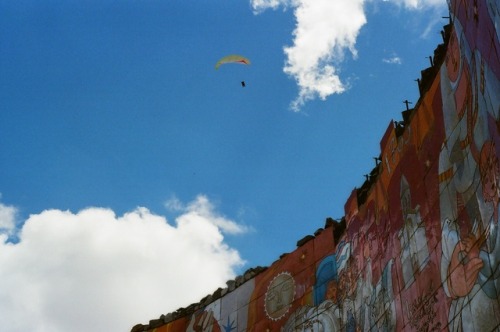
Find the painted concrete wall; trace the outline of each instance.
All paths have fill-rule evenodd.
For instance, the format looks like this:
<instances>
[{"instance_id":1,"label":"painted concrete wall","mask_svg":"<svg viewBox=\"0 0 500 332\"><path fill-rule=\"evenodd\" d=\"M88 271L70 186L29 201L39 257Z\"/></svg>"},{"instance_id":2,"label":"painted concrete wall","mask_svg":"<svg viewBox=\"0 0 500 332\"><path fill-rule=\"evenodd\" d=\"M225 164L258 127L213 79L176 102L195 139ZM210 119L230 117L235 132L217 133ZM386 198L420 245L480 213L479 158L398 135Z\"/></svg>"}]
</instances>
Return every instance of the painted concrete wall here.
<instances>
[{"instance_id":1,"label":"painted concrete wall","mask_svg":"<svg viewBox=\"0 0 500 332\"><path fill-rule=\"evenodd\" d=\"M283 256L269 267L212 302L158 327L145 326L144 330L160 332L185 331L403 331L500 331L500 228L498 224L500 204L500 60L500 6L498 0L455 0L450 3L452 23L447 30L447 44L434 56L436 65L422 73L422 96L414 109L403 113L404 122L391 123L382 138L379 164L362 187L352 192L345 205L345 231L336 239L340 224L334 224L317 233L291 253ZM424 83L426 74L432 78Z\"/></svg>"}]
</instances>

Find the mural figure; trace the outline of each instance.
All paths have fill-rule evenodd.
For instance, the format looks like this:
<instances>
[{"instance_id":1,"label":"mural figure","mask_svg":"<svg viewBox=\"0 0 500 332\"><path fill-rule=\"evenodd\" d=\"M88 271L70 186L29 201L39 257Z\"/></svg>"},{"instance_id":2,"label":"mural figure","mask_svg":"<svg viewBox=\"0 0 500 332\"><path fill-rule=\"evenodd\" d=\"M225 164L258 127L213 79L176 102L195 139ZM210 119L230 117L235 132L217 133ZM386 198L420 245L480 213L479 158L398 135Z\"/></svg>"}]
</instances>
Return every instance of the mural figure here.
<instances>
[{"instance_id":1,"label":"mural figure","mask_svg":"<svg viewBox=\"0 0 500 332\"><path fill-rule=\"evenodd\" d=\"M285 332L322 332L329 331L333 332L338 331L342 331L339 318L339 307L331 300L326 299L317 307L308 305L300 307L292 314L284 325L282 331Z\"/></svg>"},{"instance_id":2,"label":"mural figure","mask_svg":"<svg viewBox=\"0 0 500 332\"><path fill-rule=\"evenodd\" d=\"M356 317L356 309L360 307L356 305L357 285L357 276L359 275L358 271L356 258L350 254L350 248L348 247L342 249L349 250L347 258L345 254L340 256L341 260L339 263L339 300L342 305L340 315L343 330L349 332L354 332L358 330L359 326L359 317ZM345 245L349 247L349 244Z\"/></svg>"},{"instance_id":3,"label":"mural figure","mask_svg":"<svg viewBox=\"0 0 500 332\"><path fill-rule=\"evenodd\" d=\"M314 285L314 305L317 306L326 299L332 299L336 304L337 300L337 282L338 278L337 269L336 255L332 254L324 258L320 263L316 271L316 281Z\"/></svg>"},{"instance_id":4,"label":"mural figure","mask_svg":"<svg viewBox=\"0 0 500 332\"><path fill-rule=\"evenodd\" d=\"M401 258L405 288L409 287L415 279L415 275L418 275L423 269L428 262L429 254L425 232L425 228L422 222L418 205L413 208L411 202L411 197L410 188L405 177L401 177L400 195L403 218L403 226L399 233L402 251Z\"/></svg>"},{"instance_id":5,"label":"mural figure","mask_svg":"<svg viewBox=\"0 0 500 332\"><path fill-rule=\"evenodd\" d=\"M393 260L390 260L384 268L382 275L380 279L374 287L372 281L372 267L369 242L364 242L363 247L363 254L365 259L365 263L363 269L365 271L364 276L358 272L357 261L355 256L344 257L345 261L339 262L338 303L342 331L369 331L373 330L382 331L395 331L396 323L396 314L392 284L392 272Z\"/></svg>"},{"instance_id":6,"label":"mural figure","mask_svg":"<svg viewBox=\"0 0 500 332\"><path fill-rule=\"evenodd\" d=\"M373 308L372 309L374 289L372 282L372 260L371 256L372 248L372 243L377 240L371 235L362 235L359 245L362 250L362 266L360 266L361 274L358 279L356 289L357 293L356 310L358 313L359 330L366 331L371 327L372 323L371 317Z\"/></svg>"},{"instance_id":7,"label":"mural figure","mask_svg":"<svg viewBox=\"0 0 500 332\"><path fill-rule=\"evenodd\" d=\"M481 207L481 213L482 223L484 230L477 240L478 244L481 249L479 256L484 263L478 277L483 290L490 299L500 299L500 240L498 222L500 202L500 194L499 190L500 180L500 164L494 141L488 141L482 145L479 167L480 169L481 187L484 201ZM496 305L498 310L498 300Z\"/></svg>"},{"instance_id":8,"label":"mural figure","mask_svg":"<svg viewBox=\"0 0 500 332\"><path fill-rule=\"evenodd\" d=\"M316 282L314 286L314 300L315 306L308 305L300 307L289 317L283 328L283 332L302 332L341 331L340 324L340 313L338 305L337 263L335 254L324 258L319 265L316 272Z\"/></svg>"},{"instance_id":9,"label":"mural figure","mask_svg":"<svg viewBox=\"0 0 500 332\"><path fill-rule=\"evenodd\" d=\"M492 133L488 124L498 120L498 91L498 80L488 69L479 49L471 50L459 20L455 19L453 34L451 38L445 66L441 67L441 89L446 140L443 145L439 161L440 205L442 232L441 278L446 295L452 299L449 311L449 330L456 331L468 330L491 331L498 325L497 317L500 310L495 286L498 282L498 276L494 272L498 267L498 257L500 253L500 245L496 245L497 239L497 222L490 211L497 209L495 201L488 192L497 191L492 195L498 197L495 160L489 152L484 152L485 143L490 135L498 135L496 124ZM477 24L481 17L479 13L473 17ZM474 7L474 12L478 11L478 7ZM478 167L479 162L484 166Z\"/></svg>"},{"instance_id":10,"label":"mural figure","mask_svg":"<svg viewBox=\"0 0 500 332\"><path fill-rule=\"evenodd\" d=\"M392 272L393 260L391 259L385 267L380 280L375 287L371 298L370 305L367 307L371 308L369 330L374 330L384 332L395 331L396 325L396 314L393 289L392 286Z\"/></svg>"}]
</instances>

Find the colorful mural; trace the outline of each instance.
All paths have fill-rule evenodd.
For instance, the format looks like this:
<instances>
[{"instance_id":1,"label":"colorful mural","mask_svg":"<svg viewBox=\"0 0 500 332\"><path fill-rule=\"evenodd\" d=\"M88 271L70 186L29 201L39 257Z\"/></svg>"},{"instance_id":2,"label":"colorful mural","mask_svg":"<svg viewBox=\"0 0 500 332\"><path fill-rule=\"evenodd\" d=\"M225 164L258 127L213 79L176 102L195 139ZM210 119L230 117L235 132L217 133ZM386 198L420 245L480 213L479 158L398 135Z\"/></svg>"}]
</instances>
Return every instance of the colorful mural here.
<instances>
[{"instance_id":1,"label":"colorful mural","mask_svg":"<svg viewBox=\"0 0 500 332\"><path fill-rule=\"evenodd\" d=\"M404 123L391 123L382 138L380 161L363 187L354 190L345 205L345 230L339 238L334 237L334 226L326 228L255 276L189 316L181 317L149 331L163 332L180 331L256 331L489 331L500 330L500 228L498 224L500 204L500 43L500 2L496 0L449 0L452 23L446 27L447 43L441 54L443 61L434 65L435 76L413 110L406 112Z\"/></svg>"}]
</instances>

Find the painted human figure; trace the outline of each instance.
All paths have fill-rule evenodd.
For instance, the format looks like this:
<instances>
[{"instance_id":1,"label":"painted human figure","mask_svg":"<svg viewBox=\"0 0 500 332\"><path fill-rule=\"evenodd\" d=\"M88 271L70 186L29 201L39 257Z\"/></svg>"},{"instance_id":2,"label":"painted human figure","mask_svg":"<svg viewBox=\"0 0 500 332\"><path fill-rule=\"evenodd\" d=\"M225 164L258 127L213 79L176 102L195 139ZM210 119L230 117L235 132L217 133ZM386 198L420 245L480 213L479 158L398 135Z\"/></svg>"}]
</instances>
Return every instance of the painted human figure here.
<instances>
[{"instance_id":1,"label":"painted human figure","mask_svg":"<svg viewBox=\"0 0 500 332\"><path fill-rule=\"evenodd\" d=\"M350 274L351 264L346 263L345 268L339 271L339 296L340 302L342 306L341 315L341 320L343 328L347 331L355 331L355 327L356 325L354 315L355 308L354 307L354 301L352 300L351 281Z\"/></svg>"},{"instance_id":2,"label":"painted human figure","mask_svg":"<svg viewBox=\"0 0 500 332\"><path fill-rule=\"evenodd\" d=\"M357 331L395 331L395 307L393 298L392 283L392 266L393 260L391 259L384 268L382 276L374 286L372 259L376 253L373 252L373 245L377 240L373 233L368 233L368 235L361 237L360 245L362 250L363 263L362 265L363 271L357 279L354 299L355 306L356 328Z\"/></svg>"},{"instance_id":3,"label":"painted human figure","mask_svg":"<svg viewBox=\"0 0 500 332\"><path fill-rule=\"evenodd\" d=\"M449 42L449 48L445 62L441 69L441 93L443 101L443 114L446 136L439 159L440 207L442 231L442 239L441 276L445 293L452 299L449 311L449 329L453 331L490 331L498 327L499 310L498 295L493 290L498 279L493 270L497 268L495 261L500 252L500 245L496 245L497 235L496 219L487 212L496 209L494 199L488 193L491 188L494 167L479 167L480 159L480 151L491 134L488 117L498 118L498 91L498 79L491 75L479 52L470 50L459 21L455 20L455 30Z\"/></svg>"},{"instance_id":4,"label":"painted human figure","mask_svg":"<svg viewBox=\"0 0 500 332\"><path fill-rule=\"evenodd\" d=\"M312 332L341 331L340 322L340 314L338 296L337 267L335 254L323 259L316 272L316 283L314 289L314 300L315 306L308 305L302 306L295 310L290 316L282 329L283 332Z\"/></svg>"},{"instance_id":5,"label":"painted human figure","mask_svg":"<svg viewBox=\"0 0 500 332\"><path fill-rule=\"evenodd\" d=\"M384 332L395 331L396 323L396 314L394 298L392 286L392 272L393 260L391 259L384 268L381 278L375 287L372 294L372 298L370 302L371 311L370 324L370 330L382 331Z\"/></svg>"},{"instance_id":6,"label":"painted human figure","mask_svg":"<svg viewBox=\"0 0 500 332\"><path fill-rule=\"evenodd\" d=\"M342 331L340 322L338 305L331 300L327 299L318 306L303 306L298 308L288 319L282 328L281 332L329 332Z\"/></svg>"},{"instance_id":7,"label":"painted human figure","mask_svg":"<svg viewBox=\"0 0 500 332\"><path fill-rule=\"evenodd\" d=\"M374 291L373 282L372 251L372 244L375 240L374 235L370 234L365 237L365 241L363 245L364 269L364 274L358 280L359 286L358 284L359 293L358 298L360 298L359 312L360 318L360 326L363 331L369 331L371 327L372 305L371 307L372 298Z\"/></svg>"},{"instance_id":8,"label":"painted human figure","mask_svg":"<svg viewBox=\"0 0 500 332\"><path fill-rule=\"evenodd\" d=\"M425 233L425 228L422 222L418 205L412 207L410 188L406 178L402 175L400 190L401 205L403 217L403 226L399 234L402 249L401 256L405 288L409 287L415 278L415 275L422 271L427 263L429 256L429 252L427 244L427 239Z\"/></svg>"},{"instance_id":9,"label":"painted human figure","mask_svg":"<svg viewBox=\"0 0 500 332\"><path fill-rule=\"evenodd\" d=\"M480 250L479 254L481 259L485 263L478 276L482 288L489 298L496 299L500 298L500 262L500 240L498 223L500 203L500 164L495 143L491 140L483 144L480 155L480 168L481 186L484 202L481 206L481 213L483 229L479 234L477 241Z\"/></svg>"}]
</instances>

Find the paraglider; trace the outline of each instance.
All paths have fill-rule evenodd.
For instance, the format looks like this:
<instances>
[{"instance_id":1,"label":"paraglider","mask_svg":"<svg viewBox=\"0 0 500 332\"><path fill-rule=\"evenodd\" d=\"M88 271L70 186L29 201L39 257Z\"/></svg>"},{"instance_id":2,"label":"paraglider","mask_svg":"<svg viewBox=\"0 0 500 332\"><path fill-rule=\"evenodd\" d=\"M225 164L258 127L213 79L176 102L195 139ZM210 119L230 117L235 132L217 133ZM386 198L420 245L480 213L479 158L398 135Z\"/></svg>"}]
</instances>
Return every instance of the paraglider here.
<instances>
[{"instance_id":1,"label":"paraglider","mask_svg":"<svg viewBox=\"0 0 500 332\"><path fill-rule=\"evenodd\" d=\"M215 66L215 69L219 69L220 66L224 64L231 63L237 63L241 64L248 65L250 64L250 60L247 58L240 55L229 55L225 56L218 61Z\"/></svg>"},{"instance_id":2,"label":"paraglider","mask_svg":"<svg viewBox=\"0 0 500 332\"><path fill-rule=\"evenodd\" d=\"M236 55L232 54L234 55L228 55L223 57L216 63L215 68L217 71L221 65L231 63L250 65L250 60L247 58L240 55ZM241 81L241 86L245 88L246 84L245 81Z\"/></svg>"}]
</instances>

